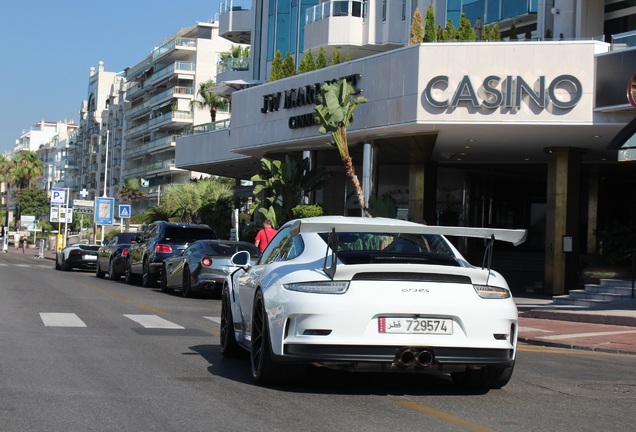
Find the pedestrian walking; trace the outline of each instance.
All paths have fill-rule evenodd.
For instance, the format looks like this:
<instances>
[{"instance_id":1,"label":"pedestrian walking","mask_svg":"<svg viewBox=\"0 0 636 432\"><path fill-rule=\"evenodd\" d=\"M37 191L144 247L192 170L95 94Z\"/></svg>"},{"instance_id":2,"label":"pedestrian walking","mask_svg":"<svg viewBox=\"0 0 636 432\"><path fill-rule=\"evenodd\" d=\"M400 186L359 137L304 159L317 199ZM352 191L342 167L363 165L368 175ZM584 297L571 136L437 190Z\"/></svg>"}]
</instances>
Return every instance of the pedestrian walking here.
<instances>
[{"instance_id":1,"label":"pedestrian walking","mask_svg":"<svg viewBox=\"0 0 636 432\"><path fill-rule=\"evenodd\" d=\"M20 243L20 247L22 250L23 255L25 253L25 249L26 247L27 241L26 237L22 236L19 241Z\"/></svg>"},{"instance_id":2,"label":"pedestrian walking","mask_svg":"<svg viewBox=\"0 0 636 432\"><path fill-rule=\"evenodd\" d=\"M18 249L20 245L20 235L17 231L14 235L14 249Z\"/></svg>"},{"instance_id":3,"label":"pedestrian walking","mask_svg":"<svg viewBox=\"0 0 636 432\"><path fill-rule=\"evenodd\" d=\"M257 234L255 240L255 245L263 252L271 240L278 231L272 227L272 222L269 220L265 220L263 223L263 228Z\"/></svg>"}]
</instances>

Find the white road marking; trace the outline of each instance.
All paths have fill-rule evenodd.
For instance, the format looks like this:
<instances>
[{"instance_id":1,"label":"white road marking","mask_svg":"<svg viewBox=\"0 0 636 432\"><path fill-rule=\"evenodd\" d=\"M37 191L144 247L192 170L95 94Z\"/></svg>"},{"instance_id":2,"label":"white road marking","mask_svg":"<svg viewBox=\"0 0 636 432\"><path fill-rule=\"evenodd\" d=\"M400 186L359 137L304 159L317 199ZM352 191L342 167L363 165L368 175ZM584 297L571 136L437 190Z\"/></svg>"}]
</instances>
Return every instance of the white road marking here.
<instances>
[{"instance_id":1,"label":"white road marking","mask_svg":"<svg viewBox=\"0 0 636 432\"><path fill-rule=\"evenodd\" d=\"M574 338L589 337L604 336L608 336L622 334L629 334L636 333L636 330L626 330L624 331L602 332L583 333L577 334L565 334L561 335L545 336L539 337L540 339L551 340L569 339Z\"/></svg>"},{"instance_id":2,"label":"white road marking","mask_svg":"<svg viewBox=\"0 0 636 432\"><path fill-rule=\"evenodd\" d=\"M87 327L85 323L75 314L71 313L40 313L40 316L45 326L50 327Z\"/></svg>"},{"instance_id":3,"label":"white road marking","mask_svg":"<svg viewBox=\"0 0 636 432\"><path fill-rule=\"evenodd\" d=\"M124 316L140 324L145 328L151 328L174 329L185 329L181 326L164 319L156 315L143 315L125 314Z\"/></svg>"},{"instance_id":4,"label":"white road marking","mask_svg":"<svg viewBox=\"0 0 636 432\"><path fill-rule=\"evenodd\" d=\"M219 317L212 317L204 316L203 318L207 319L218 324L222 323L221 322L221 318Z\"/></svg>"}]
</instances>

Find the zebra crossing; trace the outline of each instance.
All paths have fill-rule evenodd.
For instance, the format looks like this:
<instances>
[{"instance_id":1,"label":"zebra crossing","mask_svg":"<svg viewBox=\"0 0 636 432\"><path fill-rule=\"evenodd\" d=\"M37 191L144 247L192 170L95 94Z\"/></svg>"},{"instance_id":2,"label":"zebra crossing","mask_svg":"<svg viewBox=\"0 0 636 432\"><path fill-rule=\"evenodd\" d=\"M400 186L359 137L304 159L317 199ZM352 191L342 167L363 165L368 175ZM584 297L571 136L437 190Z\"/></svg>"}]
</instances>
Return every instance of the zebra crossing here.
<instances>
[{"instance_id":1,"label":"zebra crossing","mask_svg":"<svg viewBox=\"0 0 636 432\"><path fill-rule=\"evenodd\" d=\"M185 327L154 314L123 314L122 316L146 329L162 329L183 330ZM73 327L77 328L88 327L86 323L75 313L41 312L40 317L42 322L45 327ZM202 318L213 322L220 325L220 317L203 316Z\"/></svg>"}]
</instances>

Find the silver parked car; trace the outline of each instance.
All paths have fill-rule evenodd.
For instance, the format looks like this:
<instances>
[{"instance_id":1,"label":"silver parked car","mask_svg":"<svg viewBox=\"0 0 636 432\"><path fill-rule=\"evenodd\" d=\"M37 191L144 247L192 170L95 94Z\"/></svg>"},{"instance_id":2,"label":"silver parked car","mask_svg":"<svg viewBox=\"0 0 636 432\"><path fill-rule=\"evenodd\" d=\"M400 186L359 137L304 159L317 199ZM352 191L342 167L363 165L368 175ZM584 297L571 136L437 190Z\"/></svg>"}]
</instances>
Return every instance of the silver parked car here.
<instances>
[{"instance_id":1,"label":"silver parked car","mask_svg":"<svg viewBox=\"0 0 636 432\"><path fill-rule=\"evenodd\" d=\"M251 243L238 241L214 240L199 240L194 242L179 254L165 260L161 272L161 291L170 292L176 289L181 290L183 297L190 297L195 293L206 291L220 295L224 283L231 270L235 269L230 262L232 256L238 251L247 251L251 258L252 263L256 262L260 255L260 250Z\"/></svg>"}]
</instances>

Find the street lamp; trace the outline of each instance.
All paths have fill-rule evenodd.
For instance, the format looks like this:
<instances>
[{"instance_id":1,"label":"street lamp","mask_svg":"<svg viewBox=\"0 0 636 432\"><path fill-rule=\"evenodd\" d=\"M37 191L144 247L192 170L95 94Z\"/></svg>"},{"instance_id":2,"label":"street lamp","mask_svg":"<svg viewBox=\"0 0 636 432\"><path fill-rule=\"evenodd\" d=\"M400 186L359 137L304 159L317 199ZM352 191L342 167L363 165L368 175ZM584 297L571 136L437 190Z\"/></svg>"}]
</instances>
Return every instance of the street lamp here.
<instances>
[{"instance_id":1,"label":"street lamp","mask_svg":"<svg viewBox=\"0 0 636 432\"><path fill-rule=\"evenodd\" d=\"M102 197L105 198L107 197L107 178L108 158L109 136L109 131L110 130L106 129L106 139L105 152L104 175L104 186L103 193ZM105 225L102 225L101 236L101 241L103 244L104 238Z\"/></svg>"}]
</instances>

